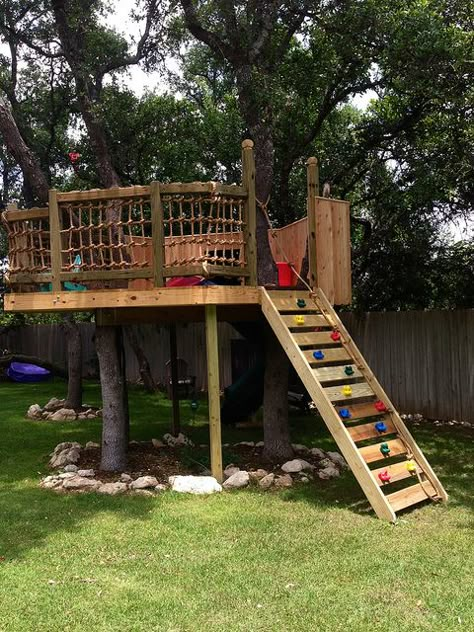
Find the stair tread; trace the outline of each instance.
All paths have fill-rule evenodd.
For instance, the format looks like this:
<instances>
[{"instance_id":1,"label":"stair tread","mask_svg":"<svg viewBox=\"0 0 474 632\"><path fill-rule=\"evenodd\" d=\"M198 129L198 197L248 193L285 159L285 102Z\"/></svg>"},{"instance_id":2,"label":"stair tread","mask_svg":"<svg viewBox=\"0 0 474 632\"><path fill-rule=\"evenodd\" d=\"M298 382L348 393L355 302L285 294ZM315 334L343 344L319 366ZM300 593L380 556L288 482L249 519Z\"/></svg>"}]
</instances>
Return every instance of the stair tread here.
<instances>
[{"instance_id":1,"label":"stair tread","mask_svg":"<svg viewBox=\"0 0 474 632\"><path fill-rule=\"evenodd\" d=\"M324 390L331 402L340 402L346 400L350 401L358 398L374 396L374 392L368 383L363 382L349 385L351 387L352 393L347 396L342 392L343 385L325 387Z\"/></svg>"},{"instance_id":2,"label":"stair tread","mask_svg":"<svg viewBox=\"0 0 474 632\"><path fill-rule=\"evenodd\" d=\"M395 492L386 496L386 498L395 512L401 511L406 508L424 501L425 500L430 500L432 496L436 496L436 490L430 482L426 481L422 485L419 483Z\"/></svg>"},{"instance_id":3,"label":"stair tread","mask_svg":"<svg viewBox=\"0 0 474 632\"><path fill-rule=\"evenodd\" d=\"M352 426L347 428L350 435L354 442L362 441L374 438L380 438L382 441L384 436L396 433L397 431L391 420L385 420L384 422L387 428L386 432L381 433L374 427L378 420L375 420L369 423L356 426Z\"/></svg>"},{"instance_id":4,"label":"stair tread","mask_svg":"<svg viewBox=\"0 0 474 632\"><path fill-rule=\"evenodd\" d=\"M394 439L387 441L382 441L372 445L359 448L359 452L364 459L366 463L374 462L406 454L406 448L403 442L399 439ZM382 443L387 443L390 449L390 453L386 458L380 451L380 447Z\"/></svg>"},{"instance_id":5,"label":"stair tread","mask_svg":"<svg viewBox=\"0 0 474 632\"><path fill-rule=\"evenodd\" d=\"M372 473L379 486L385 486L386 484L381 481L378 476L380 472L387 471L390 476L390 483L392 483L409 478L416 477L415 473L411 473L406 469L407 461L400 461L402 462L395 463L388 466L376 468L377 469L372 470ZM416 463L418 473L421 473L421 469Z\"/></svg>"},{"instance_id":6,"label":"stair tread","mask_svg":"<svg viewBox=\"0 0 474 632\"><path fill-rule=\"evenodd\" d=\"M301 345L313 345L317 349L321 345L339 345L340 343L331 339L330 335L332 331L325 331L323 332L292 332L291 334L296 344Z\"/></svg>"},{"instance_id":7,"label":"stair tread","mask_svg":"<svg viewBox=\"0 0 474 632\"><path fill-rule=\"evenodd\" d=\"M281 315L282 320L289 328L306 327L330 327L330 325L327 321L325 317L319 314L306 314L297 312L299 313L288 315ZM295 321L296 317L304 318L304 323L299 324Z\"/></svg>"},{"instance_id":8,"label":"stair tread","mask_svg":"<svg viewBox=\"0 0 474 632\"><path fill-rule=\"evenodd\" d=\"M382 419L389 413L381 413L375 408L374 403L370 402L371 403L366 403L346 405L339 405L335 407L338 412L342 409L348 409L351 415L349 421L353 421L366 418L373 417L378 417Z\"/></svg>"}]
</instances>

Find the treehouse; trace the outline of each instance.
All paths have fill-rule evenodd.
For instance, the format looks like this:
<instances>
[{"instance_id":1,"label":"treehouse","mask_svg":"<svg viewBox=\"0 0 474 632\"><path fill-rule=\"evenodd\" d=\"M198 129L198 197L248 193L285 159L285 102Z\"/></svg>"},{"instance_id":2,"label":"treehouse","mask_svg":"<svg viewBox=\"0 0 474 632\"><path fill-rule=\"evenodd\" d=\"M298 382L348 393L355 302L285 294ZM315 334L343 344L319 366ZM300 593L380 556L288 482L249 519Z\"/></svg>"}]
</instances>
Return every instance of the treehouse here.
<instances>
[{"instance_id":1,"label":"treehouse","mask_svg":"<svg viewBox=\"0 0 474 632\"><path fill-rule=\"evenodd\" d=\"M252 141L244 141L242 148L242 185L226 185L219 183L152 183L148 186L65 192L50 191L48 207L24 210L10 208L2 216L7 231L9 247L9 292L4 299L7 312L93 311L99 326L146 322L171 323L204 319L206 327L212 474L222 481L217 321L266 321L280 342L378 516L393 521L397 511L426 500L447 499L446 492L336 314L333 306L351 303L350 222L348 202L318 197L317 159L308 160L307 216L288 226L268 232L274 259L299 274L278 288L257 286L257 265L255 174Z\"/></svg>"}]
</instances>

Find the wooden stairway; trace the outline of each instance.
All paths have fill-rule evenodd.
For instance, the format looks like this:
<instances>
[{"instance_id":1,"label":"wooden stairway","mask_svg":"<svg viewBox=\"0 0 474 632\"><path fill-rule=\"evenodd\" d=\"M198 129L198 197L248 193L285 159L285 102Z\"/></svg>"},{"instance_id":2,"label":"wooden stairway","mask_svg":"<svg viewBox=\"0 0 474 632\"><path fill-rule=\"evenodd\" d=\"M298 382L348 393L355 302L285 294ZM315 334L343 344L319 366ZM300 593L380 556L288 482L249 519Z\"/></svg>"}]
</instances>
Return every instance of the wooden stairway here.
<instances>
[{"instance_id":1,"label":"wooden stairway","mask_svg":"<svg viewBox=\"0 0 474 632\"><path fill-rule=\"evenodd\" d=\"M378 382L322 291L318 289L312 295L307 291L262 291L262 311L297 372L373 508L379 518L396 521L396 512L426 500L447 500L446 492L384 391Z\"/></svg>"}]
</instances>

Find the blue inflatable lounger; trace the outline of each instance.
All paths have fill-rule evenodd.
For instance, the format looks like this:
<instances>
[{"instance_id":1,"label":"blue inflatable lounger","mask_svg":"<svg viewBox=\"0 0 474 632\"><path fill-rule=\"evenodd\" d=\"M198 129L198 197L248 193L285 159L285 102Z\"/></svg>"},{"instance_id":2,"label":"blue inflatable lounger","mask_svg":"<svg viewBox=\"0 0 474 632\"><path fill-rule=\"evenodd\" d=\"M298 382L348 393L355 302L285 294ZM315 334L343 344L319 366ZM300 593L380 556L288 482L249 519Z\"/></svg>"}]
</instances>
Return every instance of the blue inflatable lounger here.
<instances>
[{"instance_id":1,"label":"blue inflatable lounger","mask_svg":"<svg viewBox=\"0 0 474 632\"><path fill-rule=\"evenodd\" d=\"M41 367L32 364L12 362L7 370L7 375L14 381L22 383L33 383L45 381L49 379L51 375L50 371Z\"/></svg>"}]
</instances>

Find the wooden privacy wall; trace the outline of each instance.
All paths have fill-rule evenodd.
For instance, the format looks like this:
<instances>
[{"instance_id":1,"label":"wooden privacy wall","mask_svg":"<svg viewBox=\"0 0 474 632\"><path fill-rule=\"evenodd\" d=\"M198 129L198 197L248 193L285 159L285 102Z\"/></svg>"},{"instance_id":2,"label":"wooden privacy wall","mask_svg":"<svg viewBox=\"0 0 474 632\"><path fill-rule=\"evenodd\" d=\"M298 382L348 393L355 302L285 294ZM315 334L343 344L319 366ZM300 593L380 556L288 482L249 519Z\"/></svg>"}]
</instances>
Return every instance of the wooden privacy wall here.
<instances>
[{"instance_id":1,"label":"wooden privacy wall","mask_svg":"<svg viewBox=\"0 0 474 632\"><path fill-rule=\"evenodd\" d=\"M453 419L474 422L474 314L474 310L372 313L359 315L348 312L339 314L372 369L391 399L401 412L420 413L431 419ZM66 341L60 325L32 325L13 329L9 333L0 335L0 348L37 356L64 366L66 361ZM204 325L197 324L177 325L178 355L188 362L189 372L197 377L196 385L199 390L207 388ZM169 357L169 337L166 328L149 325L135 328L148 356L155 379L160 381L165 373L165 364ZM228 323L219 323L219 363L221 388L231 384L231 340L241 337ZM84 374L90 374L98 370L93 342L94 324L82 323L80 327L84 345ZM138 381L139 373L137 361L125 338L128 379L133 382Z\"/></svg>"},{"instance_id":2,"label":"wooden privacy wall","mask_svg":"<svg viewBox=\"0 0 474 632\"><path fill-rule=\"evenodd\" d=\"M350 215L350 207L349 202L335 199L315 197L314 221L316 240L316 266L317 284L324 292L331 304L342 305L350 304L352 299L351 268ZM269 236L272 253L276 261L284 261L283 252L290 262L300 271L306 248L306 241L308 234L308 219L304 218L280 229L269 231Z\"/></svg>"}]
</instances>

